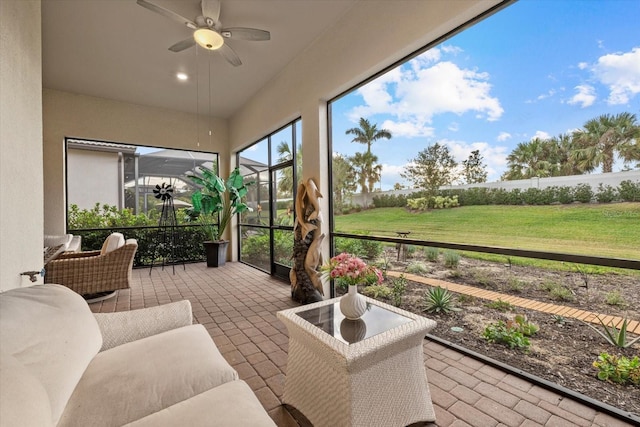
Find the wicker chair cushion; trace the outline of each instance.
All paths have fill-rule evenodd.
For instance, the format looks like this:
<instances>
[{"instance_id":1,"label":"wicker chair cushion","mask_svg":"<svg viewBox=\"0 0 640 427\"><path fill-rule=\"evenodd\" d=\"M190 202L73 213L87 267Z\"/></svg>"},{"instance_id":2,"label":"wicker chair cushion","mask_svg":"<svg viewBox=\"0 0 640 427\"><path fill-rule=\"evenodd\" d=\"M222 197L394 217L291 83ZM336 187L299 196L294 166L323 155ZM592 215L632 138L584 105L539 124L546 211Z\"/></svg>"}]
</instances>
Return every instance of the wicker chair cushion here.
<instances>
[{"instance_id":1,"label":"wicker chair cushion","mask_svg":"<svg viewBox=\"0 0 640 427\"><path fill-rule=\"evenodd\" d=\"M61 245L65 245L65 249L69 244L73 238L73 234L67 234L63 235L44 235L44 248L51 247Z\"/></svg>"},{"instance_id":2,"label":"wicker chair cushion","mask_svg":"<svg viewBox=\"0 0 640 427\"><path fill-rule=\"evenodd\" d=\"M103 245L100 254L103 255L121 247L125 245L125 240L123 234L119 233L113 233L109 236L108 236Z\"/></svg>"}]
</instances>

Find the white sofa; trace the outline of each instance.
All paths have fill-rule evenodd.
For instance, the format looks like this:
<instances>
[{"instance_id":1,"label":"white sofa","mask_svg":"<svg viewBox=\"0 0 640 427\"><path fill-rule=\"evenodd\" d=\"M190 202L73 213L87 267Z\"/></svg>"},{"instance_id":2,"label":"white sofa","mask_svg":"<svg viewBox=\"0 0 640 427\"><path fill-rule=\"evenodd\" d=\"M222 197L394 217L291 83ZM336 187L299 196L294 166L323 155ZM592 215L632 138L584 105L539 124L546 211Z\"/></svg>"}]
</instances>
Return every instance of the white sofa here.
<instances>
[{"instance_id":1,"label":"white sofa","mask_svg":"<svg viewBox=\"0 0 640 427\"><path fill-rule=\"evenodd\" d=\"M36 285L0 293L0 426L163 426L276 426L247 384L239 379L236 371L227 363L202 325L192 325L191 303L183 301L153 308L108 314L93 314L81 296L61 285Z\"/></svg>"}]
</instances>

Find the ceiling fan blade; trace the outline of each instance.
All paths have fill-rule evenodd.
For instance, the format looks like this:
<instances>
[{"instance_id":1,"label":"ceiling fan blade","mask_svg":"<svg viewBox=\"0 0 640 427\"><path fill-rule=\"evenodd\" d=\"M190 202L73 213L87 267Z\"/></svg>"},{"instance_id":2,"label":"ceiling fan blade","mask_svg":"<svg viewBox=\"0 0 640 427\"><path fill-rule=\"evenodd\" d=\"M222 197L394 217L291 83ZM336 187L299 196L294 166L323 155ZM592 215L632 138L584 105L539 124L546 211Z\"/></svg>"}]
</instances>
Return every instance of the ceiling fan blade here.
<instances>
[{"instance_id":1,"label":"ceiling fan blade","mask_svg":"<svg viewBox=\"0 0 640 427\"><path fill-rule=\"evenodd\" d=\"M259 41L263 41L270 40L270 33L271 32L259 29L238 27L228 28L224 29L220 32L223 37L230 38L237 40Z\"/></svg>"},{"instance_id":2,"label":"ceiling fan blade","mask_svg":"<svg viewBox=\"0 0 640 427\"><path fill-rule=\"evenodd\" d=\"M193 37L194 36L192 36L188 38L183 40L176 43L170 47L169 48L170 51L175 52L179 52L189 48L195 45L196 43Z\"/></svg>"},{"instance_id":3,"label":"ceiling fan blade","mask_svg":"<svg viewBox=\"0 0 640 427\"><path fill-rule=\"evenodd\" d=\"M224 57L228 62L234 66L238 66L242 65L242 63L235 51L225 43L218 50Z\"/></svg>"},{"instance_id":4,"label":"ceiling fan blade","mask_svg":"<svg viewBox=\"0 0 640 427\"><path fill-rule=\"evenodd\" d=\"M221 7L220 0L201 0L201 4L202 14L205 18L211 18L216 25L219 21Z\"/></svg>"},{"instance_id":5,"label":"ceiling fan blade","mask_svg":"<svg viewBox=\"0 0 640 427\"><path fill-rule=\"evenodd\" d=\"M146 0L137 0L137 4L147 9L157 13L188 27L192 29L196 29L197 28L196 24L192 21L172 11L156 5Z\"/></svg>"}]
</instances>

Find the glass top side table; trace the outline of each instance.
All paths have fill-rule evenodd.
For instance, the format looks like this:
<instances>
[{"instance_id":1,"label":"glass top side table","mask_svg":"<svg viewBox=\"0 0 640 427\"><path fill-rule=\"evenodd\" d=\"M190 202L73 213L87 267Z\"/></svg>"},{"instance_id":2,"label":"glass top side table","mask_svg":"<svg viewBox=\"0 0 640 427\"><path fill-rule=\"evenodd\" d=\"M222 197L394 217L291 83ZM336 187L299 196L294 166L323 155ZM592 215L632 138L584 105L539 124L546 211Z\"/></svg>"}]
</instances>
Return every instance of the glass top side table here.
<instances>
[{"instance_id":1,"label":"glass top side table","mask_svg":"<svg viewBox=\"0 0 640 427\"><path fill-rule=\"evenodd\" d=\"M412 319L396 312L388 310L378 305L368 302L365 314L359 320L352 320L346 319L339 309L339 302L335 302L306 310L297 312L297 315L319 328L323 331L337 339L349 344L355 343L371 337L412 321Z\"/></svg>"},{"instance_id":2,"label":"glass top side table","mask_svg":"<svg viewBox=\"0 0 640 427\"><path fill-rule=\"evenodd\" d=\"M422 421L433 422L435 417L426 374L423 346L424 336L436 326L434 321L366 297L368 311L358 321L347 321L340 312L337 298L277 312L277 316L286 326L289 334L288 357L283 403L295 407L315 426L404 426Z\"/></svg>"}]
</instances>

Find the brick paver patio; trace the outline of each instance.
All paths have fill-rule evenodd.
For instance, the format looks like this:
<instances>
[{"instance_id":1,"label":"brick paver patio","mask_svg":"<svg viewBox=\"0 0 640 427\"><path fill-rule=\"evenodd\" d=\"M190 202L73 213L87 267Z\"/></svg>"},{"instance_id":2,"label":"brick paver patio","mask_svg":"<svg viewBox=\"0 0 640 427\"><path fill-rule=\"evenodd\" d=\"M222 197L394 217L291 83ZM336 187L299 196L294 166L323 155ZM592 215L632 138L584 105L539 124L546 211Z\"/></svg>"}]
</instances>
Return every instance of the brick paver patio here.
<instances>
[{"instance_id":1,"label":"brick paver patio","mask_svg":"<svg viewBox=\"0 0 640 427\"><path fill-rule=\"evenodd\" d=\"M289 285L249 266L239 263L229 263L219 268L207 268L204 263L176 267L175 274L169 269L154 268L149 276L149 269L137 269L133 271L133 283L131 289L120 291L116 297L91 305L93 312L114 312L153 306L183 299L191 300L195 320L205 326L223 355L255 392L261 403L280 427L298 426L288 411L282 407L280 399L283 393L286 373L288 339L286 329L276 318L277 311L297 306L290 298ZM424 340L425 362L438 426L625 426L630 424L483 363L432 341Z\"/></svg>"}]
</instances>

